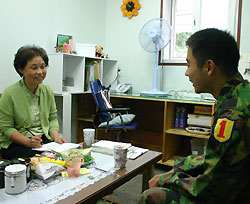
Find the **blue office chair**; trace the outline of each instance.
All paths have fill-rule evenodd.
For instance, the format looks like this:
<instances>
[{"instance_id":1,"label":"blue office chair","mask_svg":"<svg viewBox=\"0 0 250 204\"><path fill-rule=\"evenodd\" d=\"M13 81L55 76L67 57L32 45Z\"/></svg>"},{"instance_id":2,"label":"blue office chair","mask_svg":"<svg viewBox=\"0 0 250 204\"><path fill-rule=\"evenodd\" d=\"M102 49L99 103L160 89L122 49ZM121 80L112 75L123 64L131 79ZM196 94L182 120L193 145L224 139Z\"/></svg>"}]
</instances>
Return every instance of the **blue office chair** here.
<instances>
[{"instance_id":1,"label":"blue office chair","mask_svg":"<svg viewBox=\"0 0 250 204\"><path fill-rule=\"evenodd\" d=\"M93 96L98 109L96 114L94 120L95 127L101 129L105 129L106 134L110 131L117 131L117 141L120 141L120 138L121 134L127 132L127 130L135 130L137 126L137 123L131 121L135 115L129 114L128 115L129 107L113 107L110 101L109 100L109 89L104 87L101 83L100 80L96 79L95 81L90 81L90 85L92 93Z\"/></svg>"}]
</instances>

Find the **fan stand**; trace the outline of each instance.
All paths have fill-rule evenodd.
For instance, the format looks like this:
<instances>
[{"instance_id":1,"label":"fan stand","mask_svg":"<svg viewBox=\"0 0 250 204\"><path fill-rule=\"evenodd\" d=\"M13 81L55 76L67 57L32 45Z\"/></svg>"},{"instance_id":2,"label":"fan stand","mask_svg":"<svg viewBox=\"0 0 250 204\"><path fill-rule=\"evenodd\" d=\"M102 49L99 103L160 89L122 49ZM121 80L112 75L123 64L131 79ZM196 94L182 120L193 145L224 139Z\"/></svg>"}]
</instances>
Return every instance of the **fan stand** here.
<instances>
[{"instance_id":1,"label":"fan stand","mask_svg":"<svg viewBox=\"0 0 250 204\"><path fill-rule=\"evenodd\" d=\"M167 92L163 92L158 89L158 61L159 52L157 50L155 53L155 62L154 77L153 88L152 90L142 91L140 92L140 96L151 97L167 97L168 95L168 93Z\"/></svg>"}]
</instances>

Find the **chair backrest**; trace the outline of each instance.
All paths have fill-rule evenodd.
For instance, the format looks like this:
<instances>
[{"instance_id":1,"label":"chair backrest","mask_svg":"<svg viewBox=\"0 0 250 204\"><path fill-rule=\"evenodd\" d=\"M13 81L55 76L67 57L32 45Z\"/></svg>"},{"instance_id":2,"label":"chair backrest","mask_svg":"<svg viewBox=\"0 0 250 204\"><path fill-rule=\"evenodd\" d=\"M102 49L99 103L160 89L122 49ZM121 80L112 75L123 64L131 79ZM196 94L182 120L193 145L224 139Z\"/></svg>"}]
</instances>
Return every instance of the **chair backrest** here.
<instances>
[{"instance_id":1,"label":"chair backrest","mask_svg":"<svg viewBox=\"0 0 250 204\"><path fill-rule=\"evenodd\" d=\"M110 103L109 98L106 92L108 91L104 89L106 88L103 86L102 85L99 79L94 80L96 81L90 81L90 85L91 89L96 105L97 105L100 118L101 123L102 122L107 122L110 117L110 113L108 112L103 112L99 110L104 110L110 108L112 108L112 104Z\"/></svg>"}]
</instances>

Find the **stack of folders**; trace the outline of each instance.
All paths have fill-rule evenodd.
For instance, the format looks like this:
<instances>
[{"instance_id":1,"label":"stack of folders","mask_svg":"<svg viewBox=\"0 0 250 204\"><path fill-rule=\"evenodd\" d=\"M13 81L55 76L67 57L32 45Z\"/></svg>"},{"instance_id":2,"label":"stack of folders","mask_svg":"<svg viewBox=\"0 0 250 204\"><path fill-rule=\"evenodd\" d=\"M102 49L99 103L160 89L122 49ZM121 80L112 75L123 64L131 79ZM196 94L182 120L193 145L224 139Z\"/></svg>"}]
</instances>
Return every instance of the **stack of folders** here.
<instances>
[{"instance_id":1,"label":"stack of folders","mask_svg":"<svg viewBox=\"0 0 250 204\"><path fill-rule=\"evenodd\" d=\"M187 124L190 126L206 127L210 128L211 127L212 117L212 116L201 115L195 114L188 114Z\"/></svg>"}]
</instances>

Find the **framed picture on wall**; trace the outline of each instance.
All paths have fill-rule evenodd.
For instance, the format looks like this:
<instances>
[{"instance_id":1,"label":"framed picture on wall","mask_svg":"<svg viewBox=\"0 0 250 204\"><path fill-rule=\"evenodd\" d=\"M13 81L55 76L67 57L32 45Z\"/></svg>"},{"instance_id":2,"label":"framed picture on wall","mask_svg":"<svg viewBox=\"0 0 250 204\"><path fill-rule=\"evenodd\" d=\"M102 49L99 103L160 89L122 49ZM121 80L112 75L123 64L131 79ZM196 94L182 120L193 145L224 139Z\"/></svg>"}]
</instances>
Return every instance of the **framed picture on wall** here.
<instances>
[{"instance_id":1,"label":"framed picture on wall","mask_svg":"<svg viewBox=\"0 0 250 204\"><path fill-rule=\"evenodd\" d=\"M56 51L58 52L71 53L73 49L73 39L71 35L58 34L57 36Z\"/></svg>"}]
</instances>

